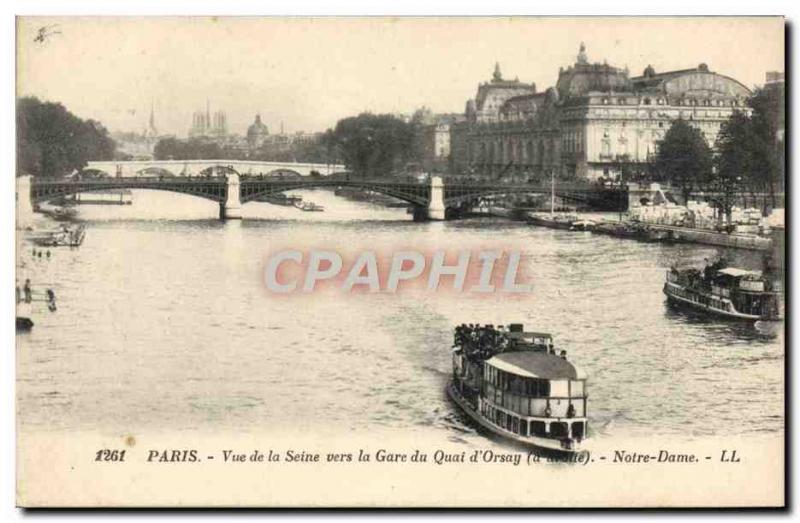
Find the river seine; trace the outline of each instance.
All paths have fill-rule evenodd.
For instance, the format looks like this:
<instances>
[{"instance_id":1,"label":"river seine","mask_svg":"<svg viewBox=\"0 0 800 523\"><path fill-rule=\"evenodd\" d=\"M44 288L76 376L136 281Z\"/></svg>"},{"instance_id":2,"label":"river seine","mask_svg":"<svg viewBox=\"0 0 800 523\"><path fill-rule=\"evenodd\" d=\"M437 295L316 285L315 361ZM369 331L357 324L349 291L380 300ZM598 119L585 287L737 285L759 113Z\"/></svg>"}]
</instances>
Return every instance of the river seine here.
<instances>
[{"instance_id":1,"label":"river seine","mask_svg":"<svg viewBox=\"0 0 800 523\"><path fill-rule=\"evenodd\" d=\"M414 223L404 210L345 200L325 191L307 191L301 196L324 206L327 212L308 212L262 203L246 204L244 221L218 221L216 203L169 193L138 191L131 206L81 206L78 219L88 227L82 247L53 249L51 259L31 257L32 244L22 242L18 262L18 278L30 277L34 285L53 287L58 300L58 312L37 311L32 332L17 335L17 418L22 429L65 431L240 431L323 430L339 432L421 431L445 441L481 442L485 440L445 397L444 388L451 370L452 329L457 323L525 323L526 329L553 333L558 347L589 374L590 435L739 435L783 431L783 338L762 335L752 327L668 310L661 289L669 265L699 265L719 251L703 246L646 244L587 233L549 230L498 219ZM262 274L269 253L287 247L354 251L411 248L423 251L497 248L520 250L532 293L519 296L417 291L346 295L334 290L307 296L277 296L267 291ZM735 265L760 269L758 254L742 252L732 255Z\"/></svg>"}]
</instances>

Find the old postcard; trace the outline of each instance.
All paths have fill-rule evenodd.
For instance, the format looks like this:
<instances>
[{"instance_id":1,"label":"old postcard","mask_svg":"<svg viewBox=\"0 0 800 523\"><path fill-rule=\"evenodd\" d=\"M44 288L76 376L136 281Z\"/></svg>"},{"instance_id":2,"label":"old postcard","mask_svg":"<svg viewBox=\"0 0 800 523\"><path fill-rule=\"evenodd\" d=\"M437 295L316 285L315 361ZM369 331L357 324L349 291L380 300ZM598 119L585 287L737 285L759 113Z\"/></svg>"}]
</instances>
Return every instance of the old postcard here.
<instances>
[{"instance_id":1,"label":"old postcard","mask_svg":"<svg viewBox=\"0 0 800 523\"><path fill-rule=\"evenodd\" d=\"M16 343L17 503L23 507L780 507L785 505L785 82L783 18L535 18L25 17L17 18L16 179Z\"/></svg>"}]
</instances>

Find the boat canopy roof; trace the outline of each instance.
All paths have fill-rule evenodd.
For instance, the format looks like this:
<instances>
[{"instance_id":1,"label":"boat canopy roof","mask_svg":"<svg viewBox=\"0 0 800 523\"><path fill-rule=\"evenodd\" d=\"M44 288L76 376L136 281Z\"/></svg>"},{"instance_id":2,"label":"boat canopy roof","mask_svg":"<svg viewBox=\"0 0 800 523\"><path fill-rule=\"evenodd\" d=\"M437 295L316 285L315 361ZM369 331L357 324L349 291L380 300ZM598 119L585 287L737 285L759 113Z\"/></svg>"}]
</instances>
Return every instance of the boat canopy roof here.
<instances>
[{"instance_id":1,"label":"boat canopy roof","mask_svg":"<svg viewBox=\"0 0 800 523\"><path fill-rule=\"evenodd\" d=\"M730 267L728 268L724 268L717 271L720 274L730 276L736 278L746 276L759 276L762 274L757 271L752 271Z\"/></svg>"},{"instance_id":2,"label":"boat canopy roof","mask_svg":"<svg viewBox=\"0 0 800 523\"><path fill-rule=\"evenodd\" d=\"M508 333L510 336L520 338L526 339L541 340L547 340L552 341L552 335L548 333L538 332L529 332L531 331L519 332L512 331Z\"/></svg>"},{"instance_id":3,"label":"boat canopy roof","mask_svg":"<svg viewBox=\"0 0 800 523\"><path fill-rule=\"evenodd\" d=\"M538 351L514 351L497 354L485 362L498 369L520 376L550 380L573 379L586 379L585 373L563 358L554 354Z\"/></svg>"}]
</instances>

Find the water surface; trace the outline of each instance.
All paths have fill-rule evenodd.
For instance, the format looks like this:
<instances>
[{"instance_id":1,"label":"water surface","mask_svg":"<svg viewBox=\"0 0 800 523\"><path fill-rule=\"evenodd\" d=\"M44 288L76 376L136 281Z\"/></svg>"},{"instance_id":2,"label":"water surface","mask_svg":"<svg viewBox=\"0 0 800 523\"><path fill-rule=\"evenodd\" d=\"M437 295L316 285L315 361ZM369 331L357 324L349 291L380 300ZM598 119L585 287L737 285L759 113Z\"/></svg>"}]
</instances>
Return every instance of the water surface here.
<instances>
[{"instance_id":1,"label":"water surface","mask_svg":"<svg viewBox=\"0 0 800 523\"><path fill-rule=\"evenodd\" d=\"M589 414L594 435L716 435L782 431L783 427L783 340L762 336L751 327L668 310L661 290L665 271L671 264L690 265L719 253L714 247L647 244L584 233L548 230L491 218L414 224L403 209L387 209L363 202L351 202L324 191L308 191L303 196L327 207L325 213L310 213L262 203L246 204L244 221L219 222L216 204L186 196L136 190L132 207L80 206L80 220L87 225L87 239L79 249L54 249L51 260L31 258L29 244L22 244L19 275L55 289L60 310L36 315L32 333L17 335L18 415L22 429L51 430L222 430L298 430L369 431L372 427L398 432L422 430L445 441L486 442L455 410L442 393L449 375L452 326L464 322L502 323L521 322L532 330L547 331L589 375ZM486 297L449 293L405 293L346 296L331 291L308 298L271 296L261 283L264 260L271 251L284 246L390 251L397 246L455 251L493 246L521 249L534 293L517 299L501 293ZM733 253L736 265L760 268L757 253Z\"/></svg>"}]
</instances>

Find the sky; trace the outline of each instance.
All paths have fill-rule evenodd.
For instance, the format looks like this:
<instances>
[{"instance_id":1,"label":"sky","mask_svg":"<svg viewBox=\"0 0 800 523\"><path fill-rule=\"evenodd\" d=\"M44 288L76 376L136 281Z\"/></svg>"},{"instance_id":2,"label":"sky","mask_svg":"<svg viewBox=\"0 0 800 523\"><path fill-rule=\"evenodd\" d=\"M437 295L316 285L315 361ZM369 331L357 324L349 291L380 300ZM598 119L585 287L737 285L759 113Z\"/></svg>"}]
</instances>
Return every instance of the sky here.
<instances>
[{"instance_id":1,"label":"sky","mask_svg":"<svg viewBox=\"0 0 800 523\"><path fill-rule=\"evenodd\" d=\"M436 112L463 112L466 101L474 96L478 83L490 80L495 63L499 61L504 77L535 83L539 91L556 84L559 68L573 64L581 42L585 42L590 60L629 68L632 75L639 75L649 63L659 72L708 64L710 70L733 77L750 87L763 84L766 71L784 71L784 23L782 18L467 18L395 18L105 17L22 17L17 19L17 94L60 102L79 117L97 119L112 131L141 131L146 125L152 105L159 132L186 136L194 110L225 110L230 132L243 134L258 112L273 133L283 124L286 131L324 131L339 119L366 111L377 113L410 113L424 105ZM55 24L43 42L34 41L40 28Z\"/></svg>"}]
</instances>

